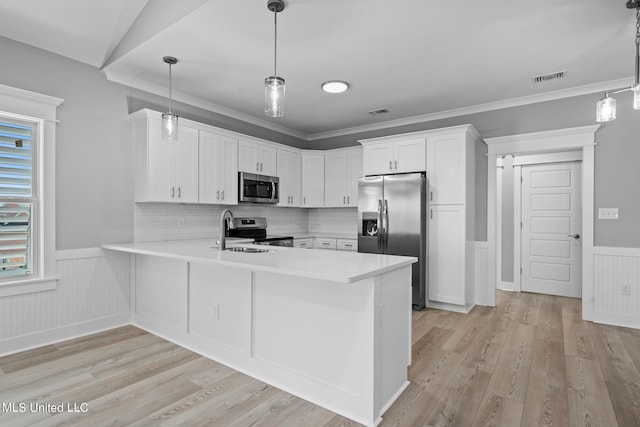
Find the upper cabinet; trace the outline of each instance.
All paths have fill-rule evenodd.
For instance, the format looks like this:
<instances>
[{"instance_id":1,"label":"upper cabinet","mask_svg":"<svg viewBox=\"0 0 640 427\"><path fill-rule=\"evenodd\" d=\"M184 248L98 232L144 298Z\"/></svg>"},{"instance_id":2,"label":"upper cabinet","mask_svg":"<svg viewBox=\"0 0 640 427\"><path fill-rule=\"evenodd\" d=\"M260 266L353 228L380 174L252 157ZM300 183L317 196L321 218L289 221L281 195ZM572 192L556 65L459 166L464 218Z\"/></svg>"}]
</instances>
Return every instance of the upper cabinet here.
<instances>
[{"instance_id":1,"label":"upper cabinet","mask_svg":"<svg viewBox=\"0 0 640 427\"><path fill-rule=\"evenodd\" d=\"M363 171L364 175L375 175L425 171L425 152L426 142L424 136L420 137L411 138L392 136L360 141L363 146Z\"/></svg>"},{"instance_id":2,"label":"upper cabinet","mask_svg":"<svg viewBox=\"0 0 640 427\"><path fill-rule=\"evenodd\" d=\"M325 153L325 207L357 207L357 184L358 178L362 176L362 149L358 147L346 149L328 150Z\"/></svg>"},{"instance_id":3,"label":"upper cabinet","mask_svg":"<svg viewBox=\"0 0 640 427\"><path fill-rule=\"evenodd\" d=\"M276 149L274 146L264 143L240 139L239 144L239 163L238 167L239 171L270 176L277 176L276 158L277 158Z\"/></svg>"},{"instance_id":4,"label":"upper cabinet","mask_svg":"<svg viewBox=\"0 0 640 427\"><path fill-rule=\"evenodd\" d=\"M238 139L231 137L201 130L199 134L199 203L223 204L234 205L238 203Z\"/></svg>"},{"instance_id":5,"label":"upper cabinet","mask_svg":"<svg viewBox=\"0 0 640 427\"><path fill-rule=\"evenodd\" d=\"M324 206L325 188L325 155L316 153L304 152L302 156L302 202L301 206L311 208Z\"/></svg>"},{"instance_id":6,"label":"upper cabinet","mask_svg":"<svg viewBox=\"0 0 640 427\"><path fill-rule=\"evenodd\" d=\"M178 142L172 142L162 141L162 125L160 113L147 110L142 110L132 115L135 125L134 171L135 179L135 202L163 202L198 203L198 132L197 128L189 126L188 121L181 121L178 130Z\"/></svg>"},{"instance_id":7,"label":"upper cabinet","mask_svg":"<svg viewBox=\"0 0 640 427\"><path fill-rule=\"evenodd\" d=\"M277 149L277 175L279 178L279 202L277 206L300 207L302 200L302 155L298 152L293 150Z\"/></svg>"},{"instance_id":8,"label":"upper cabinet","mask_svg":"<svg viewBox=\"0 0 640 427\"><path fill-rule=\"evenodd\" d=\"M434 204L465 204L467 166L475 165L475 159L468 163L466 152L473 152L467 149L468 140L465 132L455 132L427 136L427 167L429 183L429 203Z\"/></svg>"}]
</instances>

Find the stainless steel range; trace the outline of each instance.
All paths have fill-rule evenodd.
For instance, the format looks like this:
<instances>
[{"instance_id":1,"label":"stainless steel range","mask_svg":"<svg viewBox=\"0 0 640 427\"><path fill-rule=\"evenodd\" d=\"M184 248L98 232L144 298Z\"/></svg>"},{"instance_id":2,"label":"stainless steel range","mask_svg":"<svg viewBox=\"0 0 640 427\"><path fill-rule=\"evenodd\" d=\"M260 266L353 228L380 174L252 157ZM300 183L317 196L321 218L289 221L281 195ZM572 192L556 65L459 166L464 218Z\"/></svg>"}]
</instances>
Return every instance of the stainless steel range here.
<instances>
[{"instance_id":1,"label":"stainless steel range","mask_svg":"<svg viewBox=\"0 0 640 427\"><path fill-rule=\"evenodd\" d=\"M267 221L265 217L238 217L233 219L233 227L229 228L228 224L225 222L225 233L227 237L232 237L249 238L254 239L255 244L263 245L280 246L293 247L293 236L272 235L267 233Z\"/></svg>"}]
</instances>

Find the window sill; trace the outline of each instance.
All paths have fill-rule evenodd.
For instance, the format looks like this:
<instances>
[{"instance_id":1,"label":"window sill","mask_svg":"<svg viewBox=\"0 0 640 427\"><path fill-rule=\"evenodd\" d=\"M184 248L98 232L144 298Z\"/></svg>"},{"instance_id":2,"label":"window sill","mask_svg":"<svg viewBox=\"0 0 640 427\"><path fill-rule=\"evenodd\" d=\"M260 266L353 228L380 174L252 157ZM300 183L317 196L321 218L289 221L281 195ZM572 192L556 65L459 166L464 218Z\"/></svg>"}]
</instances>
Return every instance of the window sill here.
<instances>
[{"instance_id":1,"label":"window sill","mask_svg":"<svg viewBox=\"0 0 640 427\"><path fill-rule=\"evenodd\" d=\"M38 278L32 278L17 280L9 280L5 282L0 282L0 298L45 291L54 290L57 288L58 277L40 277Z\"/></svg>"}]
</instances>

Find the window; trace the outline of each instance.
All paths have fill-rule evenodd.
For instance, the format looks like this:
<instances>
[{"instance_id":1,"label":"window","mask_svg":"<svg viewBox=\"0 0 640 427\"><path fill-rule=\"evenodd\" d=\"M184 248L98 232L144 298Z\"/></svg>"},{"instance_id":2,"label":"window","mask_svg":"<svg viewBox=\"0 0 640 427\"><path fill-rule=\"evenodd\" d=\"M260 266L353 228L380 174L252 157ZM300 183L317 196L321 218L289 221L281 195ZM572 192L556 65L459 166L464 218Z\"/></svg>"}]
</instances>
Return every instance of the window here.
<instances>
[{"instance_id":1,"label":"window","mask_svg":"<svg viewBox=\"0 0 640 427\"><path fill-rule=\"evenodd\" d=\"M56 119L57 107L64 101L59 98L7 86L0 84L0 298L15 295L57 289L55 238L55 165Z\"/></svg>"},{"instance_id":2,"label":"window","mask_svg":"<svg viewBox=\"0 0 640 427\"><path fill-rule=\"evenodd\" d=\"M32 213L34 204L37 199L33 184L36 181L33 176L34 171L35 147L33 143L35 131L35 125L5 119L0 116L0 278L30 275L32 270Z\"/></svg>"}]
</instances>

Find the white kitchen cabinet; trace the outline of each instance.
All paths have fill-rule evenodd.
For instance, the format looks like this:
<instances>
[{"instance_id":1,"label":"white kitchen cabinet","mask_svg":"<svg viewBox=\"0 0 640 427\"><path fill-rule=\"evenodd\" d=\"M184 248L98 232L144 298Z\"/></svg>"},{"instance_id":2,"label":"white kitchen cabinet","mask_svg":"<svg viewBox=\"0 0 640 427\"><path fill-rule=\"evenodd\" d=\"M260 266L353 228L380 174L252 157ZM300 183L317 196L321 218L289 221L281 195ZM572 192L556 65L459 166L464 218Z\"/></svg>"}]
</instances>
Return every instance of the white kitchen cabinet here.
<instances>
[{"instance_id":1,"label":"white kitchen cabinet","mask_svg":"<svg viewBox=\"0 0 640 427\"><path fill-rule=\"evenodd\" d=\"M238 203L238 139L201 130L199 135L199 203L205 203L235 205Z\"/></svg>"},{"instance_id":2,"label":"white kitchen cabinet","mask_svg":"<svg viewBox=\"0 0 640 427\"><path fill-rule=\"evenodd\" d=\"M240 139L239 144L239 165L238 167L240 171L270 176L277 176L277 151L275 146L260 142L250 141L251 140Z\"/></svg>"},{"instance_id":3,"label":"white kitchen cabinet","mask_svg":"<svg viewBox=\"0 0 640 427\"><path fill-rule=\"evenodd\" d=\"M316 237L314 238L313 247L315 249L325 249L336 250L337 248L337 239L333 238L326 238Z\"/></svg>"},{"instance_id":4,"label":"white kitchen cabinet","mask_svg":"<svg viewBox=\"0 0 640 427\"><path fill-rule=\"evenodd\" d=\"M324 206L325 186L325 158L324 154L312 154L305 151L302 155L302 202L301 206L311 208Z\"/></svg>"},{"instance_id":5,"label":"white kitchen cabinet","mask_svg":"<svg viewBox=\"0 0 640 427\"><path fill-rule=\"evenodd\" d=\"M338 250L353 251L357 251L357 240L355 239L336 239L336 249Z\"/></svg>"},{"instance_id":6,"label":"white kitchen cabinet","mask_svg":"<svg viewBox=\"0 0 640 427\"><path fill-rule=\"evenodd\" d=\"M430 301L461 305L465 305L466 268L460 268L466 264L464 243L465 239L465 205L436 205L429 208L429 215L428 262L429 266L428 273L428 297Z\"/></svg>"},{"instance_id":7,"label":"white kitchen cabinet","mask_svg":"<svg viewBox=\"0 0 640 427\"><path fill-rule=\"evenodd\" d=\"M358 146L357 148L330 150L325 151L325 207L357 207L357 179L362 176L362 149Z\"/></svg>"},{"instance_id":8,"label":"white kitchen cabinet","mask_svg":"<svg viewBox=\"0 0 640 427\"><path fill-rule=\"evenodd\" d=\"M198 203L198 129L189 125L187 120L180 120L178 127L178 142L163 141L162 136L161 114L150 110L142 110L132 115L135 123L134 173L135 189L135 202L163 202Z\"/></svg>"},{"instance_id":9,"label":"white kitchen cabinet","mask_svg":"<svg viewBox=\"0 0 640 427\"><path fill-rule=\"evenodd\" d=\"M465 204L465 199L467 168L467 139L464 133L455 132L429 136L427 138L427 167L429 183L429 202L436 204Z\"/></svg>"},{"instance_id":10,"label":"white kitchen cabinet","mask_svg":"<svg viewBox=\"0 0 640 427\"><path fill-rule=\"evenodd\" d=\"M308 237L306 238L294 238L294 247L299 248L307 249L311 249L313 246L313 239L312 237Z\"/></svg>"},{"instance_id":11,"label":"white kitchen cabinet","mask_svg":"<svg viewBox=\"0 0 640 427\"><path fill-rule=\"evenodd\" d=\"M277 175L279 178L279 201L278 206L293 207L300 207L302 202L302 155L298 152L291 150L281 149L277 149Z\"/></svg>"},{"instance_id":12,"label":"white kitchen cabinet","mask_svg":"<svg viewBox=\"0 0 640 427\"><path fill-rule=\"evenodd\" d=\"M414 172L426 171L425 158L425 152L426 142L424 136L420 137L400 139L396 136L392 137L384 137L361 141L363 148L363 171L364 175L375 175Z\"/></svg>"}]
</instances>

